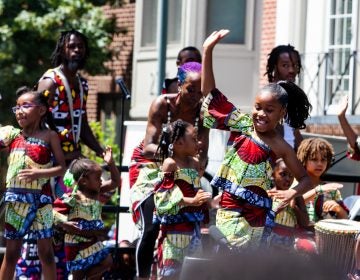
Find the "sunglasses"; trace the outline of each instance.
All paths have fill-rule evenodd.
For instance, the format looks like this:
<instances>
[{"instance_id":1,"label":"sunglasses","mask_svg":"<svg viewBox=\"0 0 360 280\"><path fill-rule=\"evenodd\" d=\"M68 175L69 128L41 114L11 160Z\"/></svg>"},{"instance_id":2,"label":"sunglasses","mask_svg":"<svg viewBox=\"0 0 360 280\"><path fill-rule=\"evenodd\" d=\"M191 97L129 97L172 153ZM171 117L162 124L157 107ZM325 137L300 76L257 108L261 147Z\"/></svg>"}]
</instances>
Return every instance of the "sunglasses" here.
<instances>
[{"instance_id":1,"label":"sunglasses","mask_svg":"<svg viewBox=\"0 0 360 280\"><path fill-rule=\"evenodd\" d=\"M37 107L41 105L31 104L22 104L24 105L16 106L12 107L12 112L15 113L18 111L16 110L20 110L24 112L33 107Z\"/></svg>"}]
</instances>

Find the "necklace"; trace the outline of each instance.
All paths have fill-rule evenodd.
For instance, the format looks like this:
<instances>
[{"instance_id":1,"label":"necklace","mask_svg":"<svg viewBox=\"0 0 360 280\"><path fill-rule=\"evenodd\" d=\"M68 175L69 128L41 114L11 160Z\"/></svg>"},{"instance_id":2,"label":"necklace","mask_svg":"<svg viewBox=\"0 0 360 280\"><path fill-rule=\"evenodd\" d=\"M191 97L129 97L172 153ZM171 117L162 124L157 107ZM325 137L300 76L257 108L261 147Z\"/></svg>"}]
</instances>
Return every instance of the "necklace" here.
<instances>
[{"instance_id":1,"label":"necklace","mask_svg":"<svg viewBox=\"0 0 360 280\"><path fill-rule=\"evenodd\" d=\"M168 109L167 112L167 123L165 124L169 125L171 122L171 114L170 105L170 101L169 97L166 96L167 108ZM200 116L200 108L202 107L200 107L195 118L194 125L195 130L198 131Z\"/></svg>"}]
</instances>

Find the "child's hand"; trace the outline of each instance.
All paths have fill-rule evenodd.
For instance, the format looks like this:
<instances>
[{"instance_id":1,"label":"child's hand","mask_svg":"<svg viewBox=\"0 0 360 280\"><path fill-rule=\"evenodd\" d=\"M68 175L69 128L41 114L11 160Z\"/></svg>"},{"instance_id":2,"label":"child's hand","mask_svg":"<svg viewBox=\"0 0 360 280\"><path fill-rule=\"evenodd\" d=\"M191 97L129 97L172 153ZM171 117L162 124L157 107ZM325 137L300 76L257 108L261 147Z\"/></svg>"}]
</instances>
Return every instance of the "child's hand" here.
<instances>
[{"instance_id":1,"label":"child's hand","mask_svg":"<svg viewBox=\"0 0 360 280\"><path fill-rule=\"evenodd\" d=\"M60 225L64 231L71 234L74 234L78 235L81 231L81 229L77 226L77 222L72 221L69 221L65 222Z\"/></svg>"},{"instance_id":2,"label":"child's hand","mask_svg":"<svg viewBox=\"0 0 360 280\"><path fill-rule=\"evenodd\" d=\"M112 148L110 146L106 146L105 151L103 153L103 158L104 160L107 164L108 165L112 164L114 161L112 155Z\"/></svg>"},{"instance_id":3,"label":"child's hand","mask_svg":"<svg viewBox=\"0 0 360 280\"><path fill-rule=\"evenodd\" d=\"M342 209L342 208L336 201L332 200L328 200L323 203L323 212L330 213L328 212L332 212L339 213Z\"/></svg>"},{"instance_id":4,"label":"child's hand","mask_svg":"<svg viewBox=\"0 0 360 280\"><path fill-rule=\"evenodd\" d=\"M208 201L211 197L212 196L210 192L206 192L200 188L193 199L193 203L191 203L195 206L199 206L203 204Z\"/></svg>"},{"instance_id":5,"label":"child's hand","mask_svg":"<svg viewBox=\"0 0 360 280\"><path fill-rule=\"evenodd\" d=\"M24 169L19 171L17 177L20 180L24 180L29 183L39 178L40 173L40 169L34 168L30 168L32 169Z\"/></svg>"},{"instance_id":6,"label":"child's hand","mask_svg":"<svg viewBox=\"0 0 360 280\"><path fill-rule=\"evenodd\" d=\"M329 183L316 187L316 188L320 187L323 192L330 192L335 191L339 189L343 188L343 184L335 183Z\"/></svg>"},{"instance_id":7,"label":"child's hand","mask_svg":"<svg viewBox=\"0 0 360 280\"><path fill-rule=\"evenodd\" d=\"M343 98L340 103L339 108L338 116L345 116L348 106L348 96L347 96L343 97Z\"/></svg>"},{"instance_id":8,"label":"child's hand","mask_svg":"<svg viewBox=\"0 0 360 280\"><path fill-rule=\"evenodd\" d=\"M281 200L281 203L276 211L277 212L283 209L287 206L288 206L290 202L294 197L296 193L297 192L293 189L289 189L287 190L270 190L268 191L268 195L274 198Z\"/></svg>"},{"instance_id":9,"label":"child's hand","mask_svg":"<svg viewBox=\"0 0 360 280\"><path fill-rule=\"evenodd\" d=\"M221 198L222 194L221 193L219 194L212 199L210 203L211 208L219 209L217 208L221 207L219 205Z\"/></svg>"},{"instance_id":10,"label":"child's hand","mask_svg":"<svg viewBox=\"0 0 360 280\"><path fill-rule=\"evenodd\" d=\"M215 31L210 35L207 37L203 44L203 48L213 48L221 39L227 35L230 31L226 29L222 29L218 31Z\"/></svg>"}]
</instances>

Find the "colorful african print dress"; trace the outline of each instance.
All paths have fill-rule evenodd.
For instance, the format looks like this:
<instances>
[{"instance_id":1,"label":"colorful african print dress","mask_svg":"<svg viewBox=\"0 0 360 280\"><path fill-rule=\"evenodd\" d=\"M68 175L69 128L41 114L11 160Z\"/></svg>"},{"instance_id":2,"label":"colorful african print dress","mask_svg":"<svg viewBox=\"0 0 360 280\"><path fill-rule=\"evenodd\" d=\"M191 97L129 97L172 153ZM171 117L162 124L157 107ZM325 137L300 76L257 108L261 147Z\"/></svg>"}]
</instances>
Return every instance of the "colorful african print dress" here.
<instances>
[{"instance_id":1,"label":"colorful african print dress","mask_svg":"<svg viewBox=\"0 0 360 280\"><path fill-rule=\"evenodd\" d=\"M46 169L53 166L51 150L48 144L40 139L23 136L20 129L15 128L11 126L0 127L0 148L9 147L8 168L6 181L5 204L6 202L5 221L5 238L10 239L22 239L26 234L30 234L36 239L50 238L53 234L52 226L53 224L51 186L50 188L49 178L39 178L29 182L23 180L19 180L17 176L20 170L33 168Z\"/></svg>"},{"instance_id":2,"label":"colorful african print dress","mask_svg":"<svg viewBox=\"0 0 360 280\"><path fill-rule=\"evenodd\" d=\"M194 197L200 188L200 178L196 169L180 169L175 172L160 172L161 183L156 187L156 191L154 197L155 201L156 213L154 217L154 222L160 222L160 234L158 247L159 267L162 276L172 276L176 275L180 272L182 263L185 256L189 256L201 251L201 246L200 223L208 221L208 209L206 203L200 207L179 206L179 202L185 197Z\"/></svg>"},{"instance_id":3,"label":"colorful african print dress","mask_svg":"<svg viewBox=\"0 0 360 280\"><path fill-rule=\"evenodd\" d=\"M131 163L129 168L130 184L130 200L131 206L130 210L134 223L141 229L141 219L140 208L141 204L153 194L155 185L159 182L158 174L160 170L160 164L154 160L149 160L143 156L143 141L134 150L131 160Z\"/></svg>"},{"instance_id":4,"label":"colorful african print dress","mask_svg":"<svg viewBox=\"0 0 360 280\"><path fill-rule=\"evenodd\" d=\"M61 199L57 199L54 203L54 217L55 223L67 221L76 221L78 227L82 230L95 230L104 228L104 224L101 218L101 214L102 206L100 201L82 197L81 198L75 193L70 194L64 194ZM104 246L102 242L97 240L96 237L89 238L78 235L66 233L65 236L65 252L68 271L85 270L103 261L109 254L109 249Z\"/></svg>"},{"instance_id":5,"label":"colorful african print dress","mask_svg":"<svg viewBox=\"0 0 360 280\"><path fill-rule=\"evenodd\" d=\"M266 191L271 188L272 163L274 156L269 147L258 138L253 131L253 125L251 117L247 114L241 113L239 109L235 108L219 90L214 89L207 97L203 104L204 116L204 126L210 128L214 128L239 132L233 140L233 145L229 148L221 165L211 184L222 191L222 195L220 203L220 208L217 212L216 225L226 237L232 246L240 247L259 246L260 243L265 244L273 226L274 214L272 210L272 201L268 196Z\"/></svg>"},{"instance_id":6,"label":"colorful african print dress","mask_svg":"<svg viewBox=\"0 0 360 280\"><path fill-rule=\"evenodd\" d=\"M274 221L275 223L274 227L272 228L272 232L269 239L270 246L279 246L285 248L293 248L297 231L295 230L298 226L297 219L294 211L289 205L286 208L277 213ZM281 203L281 201L275 199L273 202L273 209L276 210Z\"/></svg>"}]
</instances>

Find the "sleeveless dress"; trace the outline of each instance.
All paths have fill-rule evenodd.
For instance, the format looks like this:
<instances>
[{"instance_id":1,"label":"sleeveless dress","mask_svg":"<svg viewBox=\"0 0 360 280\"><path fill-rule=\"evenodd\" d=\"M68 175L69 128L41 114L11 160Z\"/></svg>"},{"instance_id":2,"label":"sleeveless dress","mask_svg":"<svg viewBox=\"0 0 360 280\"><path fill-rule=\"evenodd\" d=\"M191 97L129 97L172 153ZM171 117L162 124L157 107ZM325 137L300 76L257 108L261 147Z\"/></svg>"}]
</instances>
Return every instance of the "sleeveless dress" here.
<instances>
[{"instance_id":1,"label":"sleeveless dress","mask_svg":"<svg viewBox=\"0 0 360 280\"><path fill-rule=\"evenodd\" d=\"M237 247L255 247L266 243L274 223L275 214L272 210L272 201L268 196L266 191L271 188L272 165L274 161L275 157L269 147L254 135L252 119L248 114L241 113L239 109L235 108L218 89L214 89L207 97L203 104L203 108L205 116L204 121L204 127L234 131L233 145L229 148L221 165L211 184L222 191L222 195L220 203L220 208L217 212L216 221L216 225L226 237L232 246Z\"/></svg>"},{"instance_id":2,"label":"sleeveless dress","mask_svg":"<svg viewBox=\"0 0 360 280\"><path fill-rule=\"evenodd\" d=\"M194 197L200 188L200 178L196 169L184 168L179 169L175 172L160 172L159 175L161 182L156 188L154 197L156 210L154 217L154 222L160 223L160 234L158 247L158 251L160 274L163 276L172 276L177 275L180 271L183 260L186 255L192 255L196 252L201 251L201 245L200 222L208 222L208 209L206 203L201 206L179 206L179 202L185 197Z\"/></svg>"},{"instance_id":3,"label":"sleeveless dress","mask_svg":"<svg viewBox=\"0 0 360 280\"><path fill-rule=\"evenodd\" d=\"M78 198L76 194L72 193L73 194L64 194L62 198L58 198L54 203L54 214L55 224L59 221L76 221L79 228L83 230L91 230L102 229L104 228L104 224L101 218L101 214L102 206L100 201L87 198ZM96 237L89 238L78 235L66 233L65 236L65 252L67 263L67 267L69 271L80 270L85 270L103 261L109 254L109 249L105 247L101 241L97 241Z\"/></svg>"},{"instance_id":4,"label":"sleeveless dress","mask_svg":"<svg viewBox=\"0 0 360 280\"><path fill-rule=\"evenodd\" d=\"M50 238L53 234L52 197L49 178L39 178L30 182L23 180L19 180L17 176L19 171L24 169L31 168L47 169L53 166L51 150L48 144L40 139L23 136L20 129L9 126L0 127L0 148L9 147L8 168L6 179L6 191L4 196L6 205L5 216L5 238L10 239L22 239L26 234L30 234L36 239Z\"/></svg>"}]
</instances>

